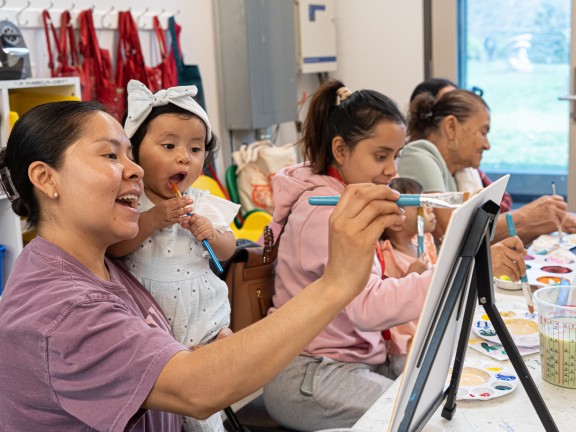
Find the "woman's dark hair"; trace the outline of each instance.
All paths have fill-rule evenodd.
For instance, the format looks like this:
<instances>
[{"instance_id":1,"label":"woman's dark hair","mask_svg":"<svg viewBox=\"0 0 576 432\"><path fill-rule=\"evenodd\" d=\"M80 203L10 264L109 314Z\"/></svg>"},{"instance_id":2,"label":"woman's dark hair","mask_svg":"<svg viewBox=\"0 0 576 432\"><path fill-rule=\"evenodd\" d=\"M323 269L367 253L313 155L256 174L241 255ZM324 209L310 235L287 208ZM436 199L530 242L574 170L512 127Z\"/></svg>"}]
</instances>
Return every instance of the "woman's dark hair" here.
<instances>
[{"instance_id":1,"label":"woman's dark hair","mask_svg":"<svg viewBox=\"0 0 576 432\"><path fill-rule=\"evenodd\" d=\"M421 184L417 181L410 178L406 178L398 177L391 180L389 184L389 188L393 189L402 194L423 194L423 188Z\"/></svg>"},{"instance_id":2,"label":"woman's dark hair","mask_svg":"<svg viewBox=\"0 0 576 432\"><path fill-rule=\"evenodd\" d=\"M431 78L424 81L417 85L412 94L409 101L414 101L415 97L423 93L431 93L435 99L438 94L443 88L451 86L451 87L458 88L456 84L449 80L444 78Z\"/></svg>"},{"instance_id":3,"label":"woman's dark hair","mask_svg":"<svg viewBox=\"0 0 576 432\"><path fill-rule=\"evenodd\" d=\"M488 110L490 109L484 99L472 92L465 90L454 90L445 94L439 99L436 100L432 94L427 92L422 93L415 98L410 104L408 119L408 134L411 140L425 139L433 132L438 130L443 119L451 115L455 116L460 122L464 122L478 112L482 106Z\"/></svg>"},{"instance_id":4,"label":"woman's dark hair","mask_svg":"<svg viewBox=\"0 0 576 432\"><path fill-rule=\"evenodd\" d=\"M28 168L33 162L41 161L56 169L60 167L63 161L63 156L68 147L79 139L87 125L86 119L96 112L106 112L105 107L99 103L93 102L63 101L44 104L33 108L24 114L15 124L10 134L5 150L0 153L0 168L8 167L15 188L20 197L12 202L12 208L17 215L27 218L28 224L33 227L37 227L40 217L40 209L28 173Z\"/></svg>"},{"instance_id":5,"label":"woman's dark hair","mask_svg":"<svg viewBox=\"0 0 576 432\"><path fill-rule=\"evenodd\" d=\"M308 114L304 123L302 142L304 155L310 162L312 170L315 174L326 174L326 170L334 160L332 152L332 139L339 135L352 150L359 141L373 136L374 130L379 123L386 122L405 125L405 118L392 100L378 92L370 90L361 90L351 93L345 100L338 104L339 98L336 92L345 85L337 80L329 80L321 86L312 98Z\"/></svg>"},{"instance_id":6,"label":"woman's dark hair","mask_svg":"<svg viewBox=\"0 0 576 432\"><path fill-rule=\"evenodd\" d=\"M162 115L169 114L175 115L181 118L188 119L195 117L199 119L204 123L200 118L193 113L189 111L171 103L165 105L154 107L150 113L130 139L133 149L134 161L139 164L139 148L147 133L149 125L154 119ZM205 146L206 156L204 164L205 167L214 161L218 148L218 141L216 136L213 132L210 137L206 137L206 142Z\"/></svg>"}]
</instances>

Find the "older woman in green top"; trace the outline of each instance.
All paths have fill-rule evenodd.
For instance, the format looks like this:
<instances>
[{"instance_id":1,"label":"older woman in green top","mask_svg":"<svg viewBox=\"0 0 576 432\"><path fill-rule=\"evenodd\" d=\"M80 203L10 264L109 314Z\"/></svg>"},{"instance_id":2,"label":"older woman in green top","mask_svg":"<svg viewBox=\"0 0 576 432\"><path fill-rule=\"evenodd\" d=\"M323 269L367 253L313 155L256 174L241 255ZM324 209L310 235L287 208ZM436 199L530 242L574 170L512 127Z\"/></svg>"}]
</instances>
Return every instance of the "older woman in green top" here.
<instances>
[{"instance_id":1,"label":"older woman in green top","mask_svg":"<svg viewBox=\"0 0 576 432\"><path fill-rule=\"evenodd\" d=\"M488 134L490 127L490 113L488 105L481 97L469 91L456 89L445 93L437 99L430 93L426 92L418 95L411 101L408 119L408 134L412 141L403 151L398 164L399 176L415 179L421 183L426 193L454 191L458 190L454 176L456 172L464 168L478 168L484 151L490 149ZM560 197L550 197L548 205L543 206L536 202L523 206L522 211L513 213L519 237L528 242L541 234L553 232L567 219L566 204ZM435 237L440 241L444 233L452 211L436 209L437 222ZM494 236L495 242L509 236L504 218L499 218Z\"/></svg>"},{"instance_id":2,"label":"older woman in green top","mask_svg":"<svg viewBox=\"0 0 576 432\"><path fill-rule=\"evenodd\" d=\"M458 191L456 182L453 176L455 172L467 167L477 168L480 164L483 151L491 148L487 137L490 127L490 114L488 106L480 96L465 90L455 90L447 93L437 100L429 93L420 94L411 102L408 121L408 134L413 141L404 148L398 163L398 171L400 176L414 179L421 183L425 193ZM502 241L491 247L493 271L495 275L506 275L517 281L524 270L519 267L523 260L510 256L518 246L515 239L508 236L504 219L500 217L496 229ZM442 241L452 210L448 209L435 209L437 223L434 235L438 243Z\"/></svg>"}]
</instances>

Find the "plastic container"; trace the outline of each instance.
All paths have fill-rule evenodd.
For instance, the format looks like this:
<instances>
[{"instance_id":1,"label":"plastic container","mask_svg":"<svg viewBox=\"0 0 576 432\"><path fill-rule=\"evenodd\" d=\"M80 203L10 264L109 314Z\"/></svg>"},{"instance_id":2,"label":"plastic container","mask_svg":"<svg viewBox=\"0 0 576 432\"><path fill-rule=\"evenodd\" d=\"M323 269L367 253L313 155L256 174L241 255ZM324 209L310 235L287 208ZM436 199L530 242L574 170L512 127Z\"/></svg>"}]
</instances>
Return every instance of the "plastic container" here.
<instances>
[{"instance_id":1,"label":"plastic container","mask_svg":"<svg viewBox=\"0 0 576 432\"><path fill-rule=\"evenodd\" d=\"M3 287L3 257L6 250L6 248L4 245L0 245L0 295L2 295Z\"/></svg>"},{"instance_id":2,"label":"plastic container","mask_svg":"<svg viewBox=\"0 0 576 432\"><path fill-rule=\"evenodd\" d=\"M537 289L532 296L537 309L540 338L540 346L542 375L543 379L552 384L569 388L576 389L576 286L554 286Z\"/></svg>"}]
</instances>

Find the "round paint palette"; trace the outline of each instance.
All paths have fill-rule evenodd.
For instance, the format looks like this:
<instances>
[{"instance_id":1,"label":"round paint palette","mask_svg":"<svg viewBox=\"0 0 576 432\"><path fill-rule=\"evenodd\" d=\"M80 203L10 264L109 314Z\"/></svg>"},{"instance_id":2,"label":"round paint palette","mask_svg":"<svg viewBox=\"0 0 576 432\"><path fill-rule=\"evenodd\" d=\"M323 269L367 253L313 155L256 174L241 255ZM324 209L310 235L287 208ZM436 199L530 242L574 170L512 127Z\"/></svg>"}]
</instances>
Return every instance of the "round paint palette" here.
<instances>
[{"instance_id":1,"label":"round paint palette","mask_svg":"<svg viewBox=\"0 0 576 432\"><path fill-rule=\"evenodd\" d=\"M458 400L487 400L506 395L515 390L518 384L518 376L514 371L496 363L477 359L466 359L461 374L459 387L456 395ZM447 381L448 384L451 377L452 369L450 369Z\"/></svg>"},{"instance_id":2,"label":"round paint palette","mask_svg":"<svg viewBox=\"0 0 576 432\"><path fill-rule=\"evenodd\" d=\"M494 285L498 288L505 290L520 290L521 286L520 282L514 282L510 280L506 280L498 277L493 277Z\"/></svg>"},{"instance_id":3,"label":"round paint palette","mask_svg":"<svg viewBox=\"0 0 576 432\"><path fill-rule=\"evenodd\" d=\"M539 287L567 283L571 284L576 283L576 250L571 250L574 245L572 240L566 242L553 235L542 235L533 241L529 249L529 253L532 259L528 261L528 255L524 256L524 260L532 267L525 272L530 285L534 285ZM567 234L563 237L572 237Z\"/></svg>"},{"instance_id":4,"label":"round paint palette","mask_svg":"<svg viewBox=\"0 0 576 432\"><path fill-rule=\"evenodd\" d=\"M508 311L501 311L500 313L507 328L515 344L521 347L534 347L540 344L538 324L536 318L536 314L523 310L512 310ZM500 340L495 330L486 313L476 317L472 327L473 332L478 336L491 342L501 344Z\"/></svg>"}]
</instances>

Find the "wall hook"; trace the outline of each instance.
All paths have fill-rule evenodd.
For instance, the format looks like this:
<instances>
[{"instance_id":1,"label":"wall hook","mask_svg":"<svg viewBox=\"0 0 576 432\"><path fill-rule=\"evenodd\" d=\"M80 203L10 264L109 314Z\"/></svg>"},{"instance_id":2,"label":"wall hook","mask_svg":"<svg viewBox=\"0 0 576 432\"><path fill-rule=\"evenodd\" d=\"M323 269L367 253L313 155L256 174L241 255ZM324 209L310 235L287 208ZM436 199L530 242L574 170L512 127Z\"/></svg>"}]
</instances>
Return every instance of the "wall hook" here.
<instances>
[{"instance_id":1,"label":"wall hook","mask_svg":"<svg viewBox=\"0 0 576 432\"><path fill-rule=\"evenodd\" d=\"M27 5L18 11L15 16L16 16L16 20L18 25L22 27L28 25L28 20L24 21L26 22L21 22L20 17L23 11L30 7L31 5L31 1L29 0L27 1Z\"/></svg>"},{"instance_id":2,"label":"wall hook","mask_svg":"<svg viewBox=\"0 0 576 432\"><path fill-rule=\"evenodd\" d=\"M0 9L4 8L6 6L7 0L2 0L2 4L0 5Z\"/></svg>"},{"instance_id":3,"label":"wall hook","mask_svg":"<svg viewBox=\"0 0 576 432\"><path fill-rule=\"evenodd\" d=\"M104 23L106 17L114 11L114 6L111 6L109 10L103 13L103 14L101 17L101 24L103 28L109 28L113 25L110 24L106 25L105 22Z\"/></svg>"},{"instance_id":4,"label":"wall hook","mask_svg":"<svg viewBox=\"0 0 576 432\"><path fill-rule=\"evenodd\" d=\"M148 13L149 9L150 8L146 7L143 12L139 13L136 18L136 21L137 27L141 27L140 20ZM147 27L144 25L142 25L142 27Z\"/></svg>"}]
</instances>

